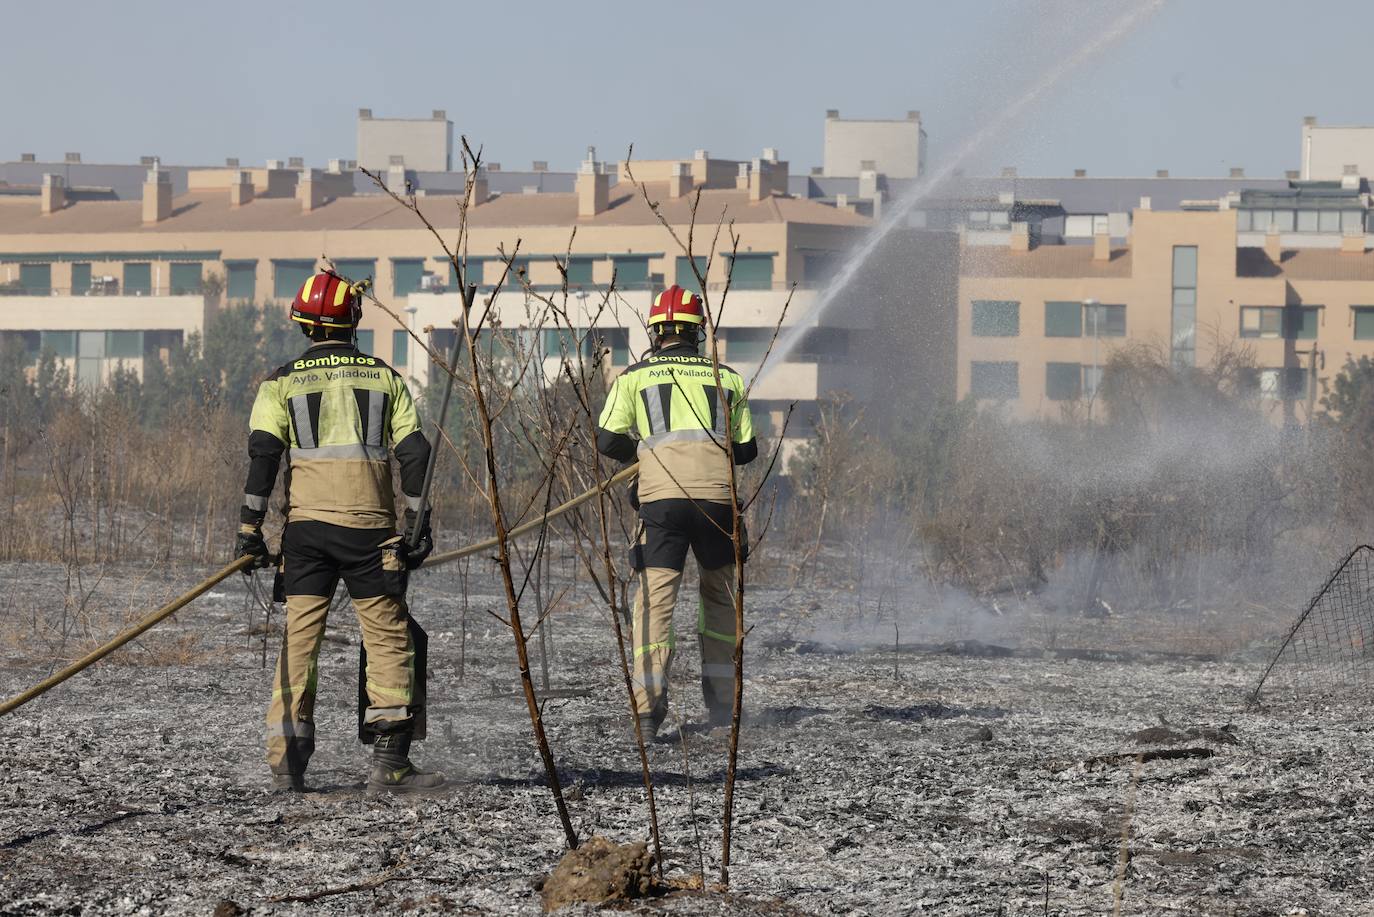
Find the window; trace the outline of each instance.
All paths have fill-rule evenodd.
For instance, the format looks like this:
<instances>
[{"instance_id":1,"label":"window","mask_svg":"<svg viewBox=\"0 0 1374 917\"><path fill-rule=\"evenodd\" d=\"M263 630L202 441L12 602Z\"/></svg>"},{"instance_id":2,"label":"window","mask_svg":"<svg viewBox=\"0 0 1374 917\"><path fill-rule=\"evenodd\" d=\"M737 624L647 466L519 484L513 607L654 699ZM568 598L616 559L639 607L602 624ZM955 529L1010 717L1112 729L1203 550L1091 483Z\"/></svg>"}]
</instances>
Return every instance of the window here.
<instances>
[{"instance_id":1,"label":"window","mask_svg":"<svg viewBox=\"0 0 1374 917\"><path fill-rule=\"evenodd\" d=\"M469 258L466 263L465 268L467 283L481 285L483 281L483 274L484 260L477 258ZM455 267L450 261L449 266L449 287L462 292Z\"/></svg>"},{"instance_id":2,"label":"window","mask_svg":"<svg viewBox=\"0 0 1374 917\"><path fill-rule=\"evenodd\" d=\"M1065 216L1064 238L1091 238L1098 233L1104 233L1109 231L1108 217L1104 214L1077 214Z\"/></svg>"},{"instance_id":3,"label":"window","mask_svg":"<svg viewBox=\"0 0 1374 917\"><path fill-rule=\"evenodd\" d=\"M611 365L620 366L629 365L629 331L625 328L599 328L592 331L584 345L587 350L590 359L595 359L598 348L608 349Z\"/></svg>"},{"instance_id":4,"label":"window","mask_svg":"<svg viewBox=\"0 0 1374 917\"><path fill-rule=\"evenodd\" d=\"M1345 234L1360 234L1363 230L1363 212L1358 210L1349 210L1345 211L1341 211L1341 231Z\"/></svg>"},{"instance_id":5,"label":"window","mask_svg":"<svg viewBox=\"0 0 1374 917\"><path fill-rule=\"evenodd\" d=\"M1319 212L1315 210L1298 210L1296 218L1296 230L1299 232L1317 232L1319 223Z\"/></svg>"},{"instance_id":6,"label":"window","mask_svg":"<svg viewBox=\"0 0 1374 917\"><path fill-rule=\"evenodd\" d=\"M408 331L397 329L392 332L391 366L399 368L407 367L410 341Z\"/></svg>"},{"instance_id":7,"label":"window","mask_svg":"<svg viewBox=\"0 0 1374 917\"><path fill-rule=\"evenodd\" d=\"M818 286L826 283L834 276L839 259L839 255L832 253L824 253L822 254L807 254L803 256L803 281L808 285Z\"/></svg>"},{"instance_id":8,"label":"window","mask_svg":"<svg viewBox=\"0 0 1374 917\"><path fill-rule=\"evenodd\" d=\"M376 279L376 259L339 259L334 262L336 272L350 281L357 282L369 278Z\"/></svg>"},{"instance_id":9,"label":"window","mask_svg":"<svg viewBox=\"0 0 1374 917\"><path fill-rule=\"evenodd\" d=\"M424 271L424 259L392 259L393 283L393 294L397 296L407 296L419 290L421 281Z\"/></svg>"},{"instance_id":10,"label":"window","mask_svg":"<svg viewBox=\"0 0 1374 917\"><path fill-rule=\"evenodd\" d=\"M772 328L730 328L721 331L725 346L723 353L727 361L749 364L756 363L762 360L772 337Z\"/></svg>"},{"instance_id":11,"label":"window","mask_svg":"<svg viewBox=\"0 0 1374 917\"><path fill-rule=\"evenodd\" d=\"M152 291L151 272L151 264L131 262L124 265L123 278L123 292L127 295L151 295Z\"/></svg>"},{"instance_id":12,"label":"window","mask_svg":"<svg viewBox=\"0 0 1374 917\"><path fill-rule=\"evenodd\" d=\"M103 379L103 373L105 356L106 332L100 331L80 331L76 333L77 341L76 381L83 386L98 386Z\"/></svg>"},{"instance_id":13,"label":"window","mask_svg":"<svg viewBox=\"0 0 1374 917\"><path fill-rule=\"evenodd\" d=\"M1173 289L1172 306L1172 331L1171 350L1172 362L1177 366L1195 366L1198 259L1198 248L1194 246L1174 246L1173 251L1172 278Z\"/></svg>"},{"instance_id":14,"label":"window","mask_svg":"<svg viewBox=\"0 0 1374 917\"><path fill-rule=\"evenodd\" d=\"M25 294L32 295L48 295L52 292L51 283L51 266L47 264L20 264L20 286Z\"/></svg>"},{"instance_id":15,"label":"window","mask_svg":"<svg viewBox=\"0 0 1374 917\"><path fill-rule=\"evenodd\" d=\"M615 283L618 288L624 289L639 285L647 284L649 280L649 260L647 256L615 256L612 261L615 278Z\"/></svg>"},{"instance_id":16,"label":"window","mask_svg":"<svg viewBox=\"0 0 1374 917\"><path fill-rule=\"evenodd\" d=\"M1335 233L1340 231L1340 212L1333 210L1324 210L1319 212L1319 231L1323 233Z\"/></svg>"},{"instance_id":17,"label":"window","mask_svg":"<svg viewBox=\"0 0 1374 917\"><path fill-rule=\"evenodd\" d=\"M980 337L1010 337L1019 335L1019 301L973 300L972 305L972 335Z\"/></svg>"},{"instance_id":18,"label":"window","mask_svg":"<svg viewBox=\"0 0 1374 917\"><path fill-rule=\"evenodd\" d=\"M201 292L202 286L202 265L198 261L189 263L172 263L170 267L170 288L173 295L197 294Z\"/></svg>"},{"instance_id":19,"label":"window","mask_svg":"<svg viewBox=\"0 0 1374 917\"><path fill-rule=\"evenodd\" d=\"M1374 306L1357 306L1352 307L1354 314L1354 339L1359 340L1374 340Z\"/></svg>"},{"instance_id":20,"label":"window","mask_svg":"<svg viewBox=\"0 0 1374 917\"><path fill-rule=\"evenodd\" d=\"M1246 306L1241 308L1241 321L1240 334L1242 338L1279 338L1282 332L1284 308L1275 306L1269 307Z\"/></svg>"},{"instance_id":21,"label":"window","mask_svg":"<svg viewBox=\"0 0 1374 917\"><path fill-rule=\"evenodd\" d=\"M1086 336L1101 337L1124 337L1126 333L1126 306L1119 304L1093 304L1084 306L1084 331Z\"/></svg>"},{"instance_id":22,"label":"window","mask_svg":"<svg viewBox=\"0 0 1374 917\"><path fill-rule=\"evenodd\" d=\"M291 302L303 286L306 280L314 274L314 262L299 260L273 260L274 273L273 292L275 298Z\"/></svg>"},{"instance_id":23,"label":"window","mask_svg":"<svg viewBox=\"0 0 1374 917\"><path fill-rule=\"evenodd\" d=\"M1083 393L1086 397L1095 398L1103 377L1103 367L1099 365L1082 365Z\"/></svg>"},{"instance_id":24,"label":"window","mask_svg":"<svg viewBox=\"0 0 1374 917\"><path fill-rule=\"evenodd\" d=\"M688 258L684 256L677 256L676 263L675 283L684 289L693 292L700 293L699 285ZM707 269L707 257L698 255L695 259L697 268L704 276Z\"/></svg>"},{"instance_id":25,"label":"window","mask_svg":"<svg viewBox=\"0 0 1374 917\"><path fill-rule=\"evenodd\" d=\"M1078 400L1081 396L1082 368L1079 363L1048 362L1046 366L1046 397L1053 401L1065 401Z\"/></svg>"},{"instance_id":26,"label":"window","mask_svg":"<svg viewBox=\"0 0 1374 917\"><path fill-rule=\"evenodd\" d=\"M1255 375L1257 394L1264 400L1283 400L1302 399L1307 397L1310 378L1309 370L1304 367L1288 367L1284 368L1267 368L1258 370Z\"/></svg>"},{"instance_id":27,"label":"window","mask_svg":"<svg viewBox=\"0 0 1374 917\"><path fill-rule=\"evenodd\" d=\"M1010 215L1008 211L988 211L981 210L968 212L966 219L970 229L980 230L993 229L1007 229L1010 225Z\"/></svg>"},{"instance_id":28,"label":"window","mask_svg":"<svg viewBox=\"0 0 1374 917\"><path fill-rule=\"evenodd\" d=\"M1286 337L1298 340L1313 340L1317 338L1320 319L1320 306L1303 306L1301 307L1289 307L1287 314L1287 326Z\"/></svg>"},{"instance_id":29,"label":"window","mask_svg":"<svg viewBox=\"0 0 1374 917\"><path fill-rule=\"evenodd\" d=\"M766 290L772 287L774 257L770 254L745 254L741 253L734 256L729 265L731 269L730 284L733 289L750 290Z\"/></svg>"},{"instance_id":30,"label":"window","mask_svg":"<svg viewBox=\"0 0 1374 917\"><path fill-rule=\"evenodd\" d=\"M976 398L983 399L1006 400L1018 397L1019 393L1018 366L1017 362L973 362L971 366L970 393Z\"/></svg>"},{"instance_id":31,"label":"window","mask_svg":"<svg viewBox=\"0 0 1374 917\"><path fill-rule=\"evenodd\" d=\"M1247 232L1252 230L1253 222L1253 212L1249 210L1237 210L1237 230L1241 232Z\"/></svg>"},{"instance_id":32,"label":"window","mask_svg":"<svg viewBox=\"0 0 1374 917\"><path fill-rule=\"evenodd\" d=\"M589 286L593 285L594 259L582 257L571 257L567 265L567 277L569 285L584 286Z\"/></svg>"},{"instance_id":33,"label":"window","mask_svg":"<svg viewBox=\"0 0 1374 917\"><path fill-rule=\"evenodd\" d=\"M1045 336L1050 337L1081 337L1083 329L1083 307L1081 303L1072 301L1045 302Z\"/></svg>"},{"instance_id":34,"label":"window","mask_svg":"<svg viewBox=\"0 0 1374 917\"><path fill-rule=\"evenodd\" d=\"M75 295L86 295L91 288L92 265L88 263L73 263L71 267L71 292Z\"/></svg>"},{"instance_id":35,"label":"window","mask_svg":"<svg viewBox=\"0 0 1374 917\"><path fill-rule=\"evenodd\" d=\"M372 354L374 341L374 331L369 329L360 329L356 331L356 347L362 352L366 354Z\"/></svg>"},{"instance_id":36,"label":"window","mask_svg":"<svg viewBox=\"0 0 1374 917\"><path fill-rule=\"evenodd\" d=\"M256 288L256 261L247 260L245 261L226 261L226 297L231 300L254 300Z\"/></svg>"},{"instance_id":37,"label":"window","mask_svg":"<svg viewBox=\"0 0 1374 917\"><path fill-rule=\"evenodd\" d=\"M543 355L547 358L559 358L566 354L570 357L576 354L577 337L581 334L580 330L576 332L566 328L547 328L542 330L542 345Z\"/></svg>"},{"instance_id":38,"label":"window","mask_svg":"<svg viewBox=\"0 0 1374 917\"><path fill-rule=\"evenodd\" d=\"M71 358L76 356L76 333L72 331L41 331L40 336L40 351L51 351L57 358Z\"/></svg>"},{"instance_id":39,"label":"window","mask_svg":"<svg viewBox=\"0 0 1374 917\"><path fill-rule=\"evenodd\" d=\"M131 359L142 358L144 354L144 336L142 331L132 330L106 331L104 348L105 356L111 359Z\"/></svg>"}]
</instances>

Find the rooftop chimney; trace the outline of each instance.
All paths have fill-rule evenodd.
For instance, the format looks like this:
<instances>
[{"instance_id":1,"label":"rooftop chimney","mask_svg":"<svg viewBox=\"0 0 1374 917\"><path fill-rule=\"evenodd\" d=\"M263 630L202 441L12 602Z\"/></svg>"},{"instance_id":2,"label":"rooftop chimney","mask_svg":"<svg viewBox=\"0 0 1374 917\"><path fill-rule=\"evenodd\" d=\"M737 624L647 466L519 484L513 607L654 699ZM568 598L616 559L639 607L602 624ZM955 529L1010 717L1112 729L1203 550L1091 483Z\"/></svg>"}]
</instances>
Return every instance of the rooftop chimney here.
<instances>
[{"instance_id":1,"label":"rooftop chimney","mask_svg":"<svg viewBox=\"0 0 1374 917\"><path fill-rule=\"evenodd\" d=\"M679 198L689 194L693 186L690 168L690 164L683 162L672 163L669 171L668 188L668 198Z\"/></svg>"},{"instance_id":2,"label":"rooftop chimney","mask_svg":"<svg viewBox=\"0 0 1374 917\"><path fill-rule=\"evenodd\" d=\"M1087 170L1082 168L1075 168L1072 175L1076 178L1082 178L1087 176Z\"/></svg>"},{"instance_id":3,"label":"rooftop chimney","mask_svg":"<svg viewBox=\"0 0 1374 917\"><path fill-rule=\"evenodd\" d=\"M31 163L36 161L36 157L34 153L21 153L20 162Z\"/></svg>"},{"instance_id":4,"label":"rooftop chimney","mask_svg":"<svg viewBox=\"0 0 1374 917\"><path fill-rule=\"evenodd\" d=\"M394 161L403 157L392 156L392 162L388 167L386 175L386 187L391 191L397 194L407 194L407 174L404 164Z\"/></svg>"},{"instance_id":5,"label":"rooftop chimney","mask_svg":"<svg viewBox=\"0 0 1374 917\"><path fill-rule=\"evenodd\" d=\"M813 166L810 171L810 176L824 176L824 171L823 167L819 166Z\"/></svg>"},{"instance_id":6,"label":"rooftop chimney","mask_svg":"<svg viewBox=\"0 0 1374 917\"><path fill-rule=\"evenodd\" d=\"M172 187L169 173L161 169L159 164L155 163L147 173L142 192L142 219L144 224L152 224L162 222L170 217L172 209Z\"/></svg>"},{"instance_id":7,"label":"rooftop chimney","mask_svg":"<svg viewBox=\"0 0 1374 917\"><path fill-rule=\"evenodd\" d=\"M432 110L432 120L447 121L446 110Z\"/></svg>"},{"instance_id":8,"label":"rooftop chimney","mask_svg":"<svg viewBox=\"0 0 1374 917\"><path fill-rule=\"evenodd\" d=\"M709 152L704 149L696 149L693 154L693 159L699 161L705 161L709 159Z\"/></svg>"},{"instance_id":9,"label":"rooftop chimney","mask_svg":"<svg viewBox=\"0 0 1374 917\"><path fill-rule=\"evenodd\" d=\"M867 160L860 160L859 167L860 171L876 171L876 161L869 159Z\"/></svg>"},{"instance_id":10,"label":"rooftop chimney","mask_svg":"<svg viewBox=\"0 0 1374 917\"><path fill-rule=\"evenodd\" d=\"M390 154L388 160L390 166L404 165L404 156L400 154Z\"/></svg>"},{"instance_id":11,"label":"rooftop chimney","mask_svg":"<svg viewBox=\"0 0 1374 917\"><path fill-rule=\"evenodd\" d=\"M337 158L328 160L327 171L332 174L341 174L344 170L344 160Z\"/></svg>"},{"instance_id":12,"label":"rooftop chimney","mask_svg":"<svg viewBox=\"0 0 1374 917\"><path fill-rule=\"evenodd\" d=\"M295 169L304 169L304 157L294 156L288 158L288 168Z\"/></svg>"},{"instance_id":13,"label":"rooftop chimney","mask_svg":"<svg viewBox=\"0 0 1374 917\"><path fill-rule=\"evenodd\" d=\"M1169 178L1169 169L1158 169L1155 174L1156 178Z\"/></svg>"},{"instance_id":14,"label":"rooftop chimney","mask_svg":"<svg viewBox=\"0 0 1374 917\"><path fill-rule=\"evenodd\" d=\"M1291 181L1300 179L1300 170L1292 169L1285 171L1285 178Z\"/></svg>"},{"instance_id":15,"label":"rooftop chimney","mask_svg":"<svg viewBox=\"0 0 1374 917\"><path fill-rule=\"evenodd\" d=\"M158 161L158 157L149 155L140 156L140 165L146 167L151 166Z\"/></svg>"},{"instance_id":16,"label":"rooftop chimney","mask_svg":"<svg viewBox=\"0 0 1374 917\"><path fill-rule=\"evenodd\" d=\"M265 166L269 171L282 170L282 161L278 159L267 159Z\"/></svg>"},{"instance_id":17,"label":"rooftop chimney","mask_svg":"<svg viewBox=\"0 0 1374 917\"><path fill-rule=\"evenodd\" d=\"M1281 234L1275 225L1271 223L1269 228L1265 235L1264 244L1264 250L1268 258L1276 265L1280 264L1282 251L1281 240Z\"/></svg>"},{"instance_id":18,"label":"rooftop chimney","mask_svg":"<svg viewBox=\"0 0 1374 917\"><path fill-rule=\"evenodd\" d=\"M1111 256L1111 239L1108 231L1104 229L1094 233L1093 240L1093 261L1098 262L1102 262L1109 261Z\"/></svg>"},{"instance_id":19,"label":"rooftop chimney","mask_svg":"<svg viewBox=\"0 0 1374 917\"><path fill-rule=\"evenodd\" d=\"M735 184L736 190L747 190L749 186L749 179L751 168L751 163L747 162L740 162L738 166Z\"/></svg>"},{"instance_id":20,"label":"rooftop chimney","mask_svg":"<svg viewBox=\"0 0 1374 917\"><path fill-rule=\"evenodd\" d=\"M535 160L532 164L532 171L537 172L547 172L549 169L548 161Z\"/></svg>"},{"instance_id":21,"label":"rooftop chimney","mask_svg":"<svg viewBox=\"0 0 1374 917\"><path fill-rule=\"evenodd\" d=\"M578 217L593 217L603 212L608 208L609 198L609 175L600 169L594 147L588 147L586 159L582 163L576 179L576 190L578 201Z\"/></svg>"},{"instance_id":22,"label":"rooftop chimney","mask_svg":"<svg viewBox=\"0 0 1374 917\"><path fill-rule=\"evenodd\" d=\"M79 163L82 161L80 152L67 152L65 155L65 162L70 163Z\"/></svg>"},{"instance_id":23,"label":"rooftop chimney","mask_svg":"<svg viewBox=\"0 0 1374 917\"><path fill-rule=\"evenodd\" d=\"M325 202L324 187L324 182L320 180L318 170L314 169L303 170L297 185L296 195L301 205L302 212L308 213L323 206Z\"/></svg>"},{"instance_id":24,"label":"rooftop chimney","mask_svg":"<svg viewBox=\"0 0 1374 917\"><path fill-rule=\"evenodd\" d=\"M45 173L42 178L41 197L41 214L51 214L64 208L66 204L66 192L64 179L57 174Z\"/></svg>"},{"instance_id":25,"label":"rooftop chimney","mask_svg":"<svg viewBox=\"0 0 1374 917\"><path fill-rule=\"evenodd\" d=\"M874 170L870 168L861 170L858 176L858 197L862 199L873 200L879 196L878 173Z\"/></svg>"},{"instance_id":26,"label":"rooftop chimney","mask_svg":"<svg viewBox=\"0 0 1374 917\"><path fill-rule=\"evenodd\" d=\"M227 157L225 161L225 166L228 168L235 169L239 167L241 161L236 157Z\"/></svg>"},{"instance_id":27,"label":"rooftop chimney","mask_svg":"<svg viewBox=\"0 0 1374 917\"><path fill-rule=\"evenodd\" d=\"M502 169L500 162L490 162L486 164L486 170L489 172L500 172Z\"/></svg>"},{"instance_id":28,"label":"rooftop chimney","mask_svg":"<svg viewBox=\"0 0 1374 917\"><path fill-rule=\"evenodd\" d=\"M754 159L750 165L747 182L750 202L758 202L769 196L771 183L771 164L762 159Z\"/></svg>"},{"instance_id":29,"label":"rooftop chimney","mask_svg":"<svg viewBox=\"0 0 1374 917\"><path fill-rule=\"evenodd\" d=\"M1245 173L1243 167L1231 167L1229 171L1229 176L1232 178L1243 178Z\"/></svg>"},{"instance_id":30,"label":"rooftop chimney","mask_svg":"<svg viewBox=\"0 0 1374 917\"><path fill-rule=\"evenodd\" d=\"M769 147L762 150L762 159L771 163L777 163L779 158L778 149L776 148Z\"/></svg>"},{"instance_id":31,"label":"rooftop chimney","mask_svg":"<svg viewBox=\"0 0 1374 917\"><path fill-rule=\"evenodd\" d=\"M1017 171L1015 167L1010 166L1006 166L1001 169L1001 177L1006 178L1017 178Z\"/></svg>"},{"instance_id":32,"label":"rooftop chimney","mask_svg":"<svg viewBox=\"0 0 1374 917\"><path fill-rule=\"evenodd\" d=\"M1342 190L1359 190L1360 186L1360 179L1358 166L1354 164L1346 164L1343 168L1341 183Z\"/></svg>"},{"instance_id":33,"label":"rooftop chimney","mask_svg":"<svg viewBox=\"0 0 1374 917\"><path fill-rule=\"evenodd\" d=\"M909 110L907 113L907 120L912 121L921 121L921 112L918 110Z\"/></svg>"},{"instance_id":34,"label":"rooftop chimney","mask_svg":"<svg viewBox=\"0 0 1374 917\"><path fill-rule=\"evenodd\" d=\"M1011 223L1010 250L1017 252L1028 252L1030 248L1030 241L1029 224L1024 221L1015 221Z\"/></svg>"},{"instance_id":35,"label":"rooftop chimney","mask_svg":"<svg viewBox=\"0 0 1374 917\"><path fill-rule=\"evenodd\" d=\"M827 109L826 112L826 120L839 119L840 113L838 109Z\"/></svg>"},{"instance_id":36,"label":"rooftop chimney","mask_svg":"<svg viewBox=\"0 0 1374 917\"><path fill-rule=\"evenodd\" d=\"M360 108L358 111L358 120L369 120L373 117L371 108Z\"/></svg>"},{"instance_id":37,"label":"rooftop chimney","mask_svg":"<svg viewBox=\"0 0 1374 917\"><path fill-rule=\"evenodd\" d=\"M254 195L254 187L251 174L248 170L240 170L231 181L229 187L231 208L237 208L252 202Z\"/></svg>"},{"instance_id":38,"label":"rooftop chimney","mask_svg":"<svg viewBox=\"0 0 1374 917\"><path fill-rule=\"evenodd\" d=\"M479 168L474 176L470 202L470 206L478 206L487 202L490 198L489 181L486 168Z\"/></svg>"},{"instance_id":39,"label":"rooftop chimney","mask_svg":"<svg viewBox=\"0 0 1374 917\"><path fill-rule=\"evenodd\" d=\"M1150 196L1141 196L1139 203L1139 209L1141 210L1148 211L1152 209L1152 200Z\"/></svg>"},{"instance_id":40,"label":"rooftop chimney","mask_svg":"<svg viewBox=\"0 0 1374 917\"><path fill-rule=\"evenodd\" d=\"M1317 116L1308 115L1303 118L1303 126L1312 127L1317 125L1318 121Z\"/></svg>"}]
</instances>

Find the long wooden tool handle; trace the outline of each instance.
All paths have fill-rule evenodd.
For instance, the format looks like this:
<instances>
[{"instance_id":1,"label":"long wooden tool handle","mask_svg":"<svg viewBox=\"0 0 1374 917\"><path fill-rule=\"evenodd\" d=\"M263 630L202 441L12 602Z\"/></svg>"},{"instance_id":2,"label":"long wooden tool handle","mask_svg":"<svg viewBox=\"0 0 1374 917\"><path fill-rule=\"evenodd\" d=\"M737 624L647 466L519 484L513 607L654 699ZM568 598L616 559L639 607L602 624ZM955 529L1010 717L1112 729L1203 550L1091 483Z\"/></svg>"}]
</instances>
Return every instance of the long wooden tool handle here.
<instances>
[{"instance_id":1,"label":"long wooden tool handle","mask_svg":"<svg viewBox=\"0 0 1374 917\"><path fill-rule=\"evenodd\" d=\"M112 640L31 688L0 705L0 717L5 715L85 669L150 629L234 573L248 569L255 560L252 556L245 556L237 559L170 603L161 607Z\"/></svg>"}]
</instances>

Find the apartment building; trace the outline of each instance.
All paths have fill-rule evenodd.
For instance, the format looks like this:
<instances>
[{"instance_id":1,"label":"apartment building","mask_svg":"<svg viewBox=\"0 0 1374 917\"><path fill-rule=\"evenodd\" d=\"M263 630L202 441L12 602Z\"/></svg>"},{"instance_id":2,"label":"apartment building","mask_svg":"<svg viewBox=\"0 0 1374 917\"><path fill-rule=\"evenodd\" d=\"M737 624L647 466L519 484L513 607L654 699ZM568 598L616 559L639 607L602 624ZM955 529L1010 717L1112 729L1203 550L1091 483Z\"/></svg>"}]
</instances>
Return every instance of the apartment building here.
<instances>
[{"instance_id":1,"label":"apartment building","mask_svg":"<svg viewBox=\"0 0 1374 917\"><path fill-rule=\"evenodd\" d=\"M373 278L377 294L413 329L449 328L459 309L459 296L445 252L412 212L383 193L360 194L357 177L343 160L323 170L273 162L262 168L188 168L180 193L172 171L155 164L145 169L138 199L74 195L62 176L46 172L35 193L0 194L0 331L23 339L32 359L46 346L83 369L79 377L95 382L120 362L134 367L205 325L204 289L221 302L248 301L284 310L305 278L328 262L351 279ZM569 285L585 322L613 278L618 291L609 314L598 317L615 366L625 366L648 346L642 323L653 288L669 283L698 286L692 266L673 237L686 239L696 205L695 251L709 291L718 297L730 276L731 290L722 338L727 360L745 370L757 364L790 294L792 316L805 316L821 279L837 265L871 220L851 209L788 194L788 166L771 150L753 161L715 160L702 151L685 160L610 163L589 156L564 189L491 190L498 172L480 173L468 219L467 258L469 278L489 297L511 255L514 269L541 293L561 288L558 261L566 261ZM809 332L787 364L771 372L754 394L764 428L794 400L811 406L824 390L862 386L874 367L853 374L845 350L872 325L860 309L833 316L837 327ZM358 333L362 347L426 380L408 334L383 312L370 308ZM438 182L450 173L431 173L416 199L426 215L450 241L458 229L460 181ZM537 318L514 280L495 300L492 316L507 330L527 329ZM397 163L384 178L400 187L420 174ZM733 258L726 235L713 232L721 219L732 224L741 241ZM553 354L563 339L530 331ZM657 207L657 215L629 176L631 169Z\"/></svg>"},{"instance_id":2,"label":"apartment building","mask_svg":"<svg viewBox=\"0 0 1374 917\"><path fill-rule=\"evenodd\" d=\"M1321 389L1349 358L1374 354L1374 236L1369 233L1369 196L1361 181L1319 183L1290 182L1286 190L1248 190L1174 211L1155 211L1145 201L1130 212L1122 238L1101 226L1087 245L1033 243L1025 223L1013 223L1006 245L969 244L970 231L963 236L959 289L957 392L983 401L1004 403L1019 417L1056 417L1068 412L1091 415L1103 367L1116 349L1131 342L1151 345L1177 365L1209 365L1221 349L1243 348L1255 365L1254 396L1269 404L1274 418L1305 422Z\"/></svg>"}]
</instances>

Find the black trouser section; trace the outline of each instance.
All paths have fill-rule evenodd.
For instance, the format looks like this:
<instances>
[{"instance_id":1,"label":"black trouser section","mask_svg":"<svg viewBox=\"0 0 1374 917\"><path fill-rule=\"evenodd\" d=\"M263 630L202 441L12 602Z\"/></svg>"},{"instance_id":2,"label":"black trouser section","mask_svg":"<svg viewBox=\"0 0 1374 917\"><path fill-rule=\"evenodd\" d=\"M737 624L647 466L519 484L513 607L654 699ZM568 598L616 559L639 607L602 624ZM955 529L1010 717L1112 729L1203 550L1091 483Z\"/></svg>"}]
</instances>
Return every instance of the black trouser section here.
<instances>
[{"instance_id":1,"label":"black trouser section","mask_svg":"<svg viewBox=\"0 0 1374 917\"><path fill-rule=\"evenodd\" d=\"M352 598L370 598L385 595L404 595L404 577L396 570L383 569L383 545L398 538L391 528L353 528L310 520L289 522L283 532L282 545L284 590L287 595L332 596L341 577Z\"/></svg>"},{"instance_id":2,"label":"black trouser section","mask_svg":"<svg viewBox=\"0 0 1374 917\"><path fill-rule=\"evenodd\" d=\"M639 513L645 530L641 545L636 545L638 556L632 558L632 567L637 570L652 567L684 571L687 553L689 548L703 569L714 570L735 563L732 510L729 504L681 498L650 501L641 505ZM747 539L741 518L741 531L747 551Z\"/></svg>"}]
</instances>

